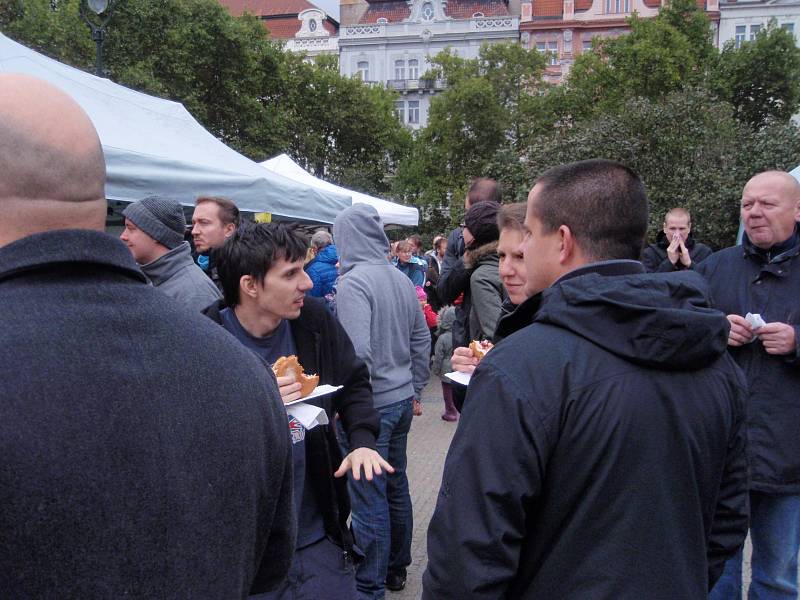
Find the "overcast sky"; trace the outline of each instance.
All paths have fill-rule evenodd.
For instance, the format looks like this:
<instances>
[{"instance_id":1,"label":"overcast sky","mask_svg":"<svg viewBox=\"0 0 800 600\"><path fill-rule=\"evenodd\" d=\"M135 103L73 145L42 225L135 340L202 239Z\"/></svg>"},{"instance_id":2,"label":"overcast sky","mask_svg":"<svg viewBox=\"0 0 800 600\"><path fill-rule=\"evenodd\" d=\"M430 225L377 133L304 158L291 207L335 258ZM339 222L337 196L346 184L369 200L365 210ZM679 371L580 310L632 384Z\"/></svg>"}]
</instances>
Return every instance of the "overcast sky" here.
<instances>
[{"instance_id":1,"label":"overcast sky","mask_svg":"<svg viewBox=\"0 0 800 600\"><path fill-rule=\"evenodd\" d=\"M323 10L337 21L339 20L339 0L309 0Z\"/></svg>"}]
</instances>

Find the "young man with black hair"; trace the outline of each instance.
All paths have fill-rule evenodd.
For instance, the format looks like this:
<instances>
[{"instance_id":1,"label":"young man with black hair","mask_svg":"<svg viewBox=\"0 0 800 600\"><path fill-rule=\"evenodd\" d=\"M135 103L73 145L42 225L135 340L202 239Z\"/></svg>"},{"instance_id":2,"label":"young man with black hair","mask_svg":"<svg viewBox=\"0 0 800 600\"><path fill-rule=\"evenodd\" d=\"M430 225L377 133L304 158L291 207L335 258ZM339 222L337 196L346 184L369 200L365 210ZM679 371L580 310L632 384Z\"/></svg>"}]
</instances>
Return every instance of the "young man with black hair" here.
<instances>
[{"instance_id":1,"label":"young man with black hair","mask_svg":"<svg viewBox=\"0 0 800 600\"><path fill-rule=\"evenodd\" d=\"M344 386L332 395L318 397L309 402L325 409L331 424L306 430L295 417L288 417L293 445L295 502L298 514L297 551L287 579L278 591L258 598L322 597L333 600L353 600L356 592L352 557L353 543L346 522L350 511L345 474L351 470L355 479L376 477L392 469L374 449L379 428L379 416L373 406L368 367L356 355L349 338L321 299L305 296L313 284L303 268L308 243L291 227L280 223L241 226L216 253L218 269L225 299L207 309L206 314L226 329L263 360L266 370L281 356L296 355L306 374L319 374L319 383ZM284 403L300 399L300 383L292 376L276 378ZM336 414L342 421L352 452L342 459L333 427Z\"/></svg>"},{"instance_id":2,"label":"young man with black hair","mask_svg":"<svg viewBox=\"0 0 800 600\"><path fill-rule=\"evenodd\" d=\"M648 274L637 260L648 224L647 196L638 175L622 164L593 159L550 169L537 181L529 196L522 247L528 297L515 312L530 311L533 322L497 344L474 371L459 425L446 460L441 490L428 532L428 567L423 579L423 599L539 598L661 600L705 598L727 559L741 547L747 532L748 508L744 421L746 382L726 351L729 327L724 314L710 308L706 283L696 272Z\"/></svg>"}]
</instances>

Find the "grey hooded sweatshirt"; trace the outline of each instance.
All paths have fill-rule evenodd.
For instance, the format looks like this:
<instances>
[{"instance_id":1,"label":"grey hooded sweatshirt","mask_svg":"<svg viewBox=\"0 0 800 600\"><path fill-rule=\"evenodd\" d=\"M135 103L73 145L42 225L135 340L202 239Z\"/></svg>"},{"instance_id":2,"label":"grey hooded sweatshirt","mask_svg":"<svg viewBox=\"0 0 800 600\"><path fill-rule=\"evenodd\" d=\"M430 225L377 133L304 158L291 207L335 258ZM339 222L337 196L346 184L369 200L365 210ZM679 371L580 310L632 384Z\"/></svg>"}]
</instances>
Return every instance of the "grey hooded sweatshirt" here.
<instances>
[{"instance_id":1,"label":"grey hooded sweatshirt","mask_svg":"<svg viewBox=\"0 0 800 600\"><path fill-rule=\"evenodd\" d=\"M336 309L339 320L351 339L357 354L369 366L375 407L379 408L419 395L429 379L430 335L413 285L407 277L388 262L389 244L379 215L373 207L365 204L357 204L342 212L335 220L333 233L340 260L340 278L337 288Z\"/></svg>"}]
</instances>

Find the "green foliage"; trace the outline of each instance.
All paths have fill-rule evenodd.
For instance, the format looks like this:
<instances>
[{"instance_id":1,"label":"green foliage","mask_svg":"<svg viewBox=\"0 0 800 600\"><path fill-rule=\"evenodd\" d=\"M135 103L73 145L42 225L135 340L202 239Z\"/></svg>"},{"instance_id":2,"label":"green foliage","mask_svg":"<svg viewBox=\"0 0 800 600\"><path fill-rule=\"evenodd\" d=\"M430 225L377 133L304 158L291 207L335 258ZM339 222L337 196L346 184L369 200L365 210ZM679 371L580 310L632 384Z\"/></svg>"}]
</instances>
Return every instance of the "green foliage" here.
<instances>
[{"instance_id":1,"label":"green foliage","mask_svg":"<svg viewBox=\"0 0 800 600\"><path fill-rule=\"evenodd\" d=\"M773 20L766 29L761 30L754 41L745 42L737 49L732 40L727 43L720 55L712 76L712 85L719 96L732 103L740 120L754 127L759 127L771 121L786 122L800 109L800 52L791 33L777 26Z\"/></svg>"},{"instance_id":2,"label":"green foliage","mask_svg":"<svg viewBox=\"0 0 800 600\"><path fill-rule=\"evenodd\" d=\"M646 184L651 204L650 232L653 238L660 228L665 212L675 206L683 206L692 212L694 226L701 241L718 248L733 244L738 227L738 206L742 187L754 173L768 169L789 169L797 165L800 154L800 132L793 125L777 125L754 133L735 119L731 105L719 101L703 88L688 88L659 99L640 98L629 101L619 109L559 130L556 135L542 136L531 148L526 162L528 181L532 182L547 168L567 162L592 158L605 158L619 161L635 169Z\"/></svg>"},{"instance_id":3,"label":"green foliage","mask_svg":"<svg viewBox=\"0 0 800 600\"><path fill-rule=\"evenodd\" d=\"M321 59L318 64L306 63L301 56L286 52L279 43L269 40L261 23L252 16L233 18L217 0L119 0L108 26L104 50L104 66L112 80L135 89L181 102L213 135L256 161L285 151L318 174L369 192L383 191L388 187L386 176L406 150L411 138L393 116L393 93L339 75L335 57ZM11 0L0 4L0 26L7 35L43 53L87 71L94 71L94 47L87 25L79 18L79 0Z\"/></svg>"}]
</instances>

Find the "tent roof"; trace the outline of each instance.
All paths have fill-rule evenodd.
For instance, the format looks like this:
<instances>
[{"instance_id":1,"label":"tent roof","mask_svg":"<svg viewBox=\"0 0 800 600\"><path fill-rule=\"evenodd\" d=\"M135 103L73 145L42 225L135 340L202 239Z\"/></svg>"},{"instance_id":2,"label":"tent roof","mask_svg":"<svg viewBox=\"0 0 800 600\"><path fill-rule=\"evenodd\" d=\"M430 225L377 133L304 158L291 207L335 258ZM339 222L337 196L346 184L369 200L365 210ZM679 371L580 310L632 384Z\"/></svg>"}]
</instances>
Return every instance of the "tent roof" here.
<instances>
[{"instance_id":1,"label":"tent roof","mask_svg":"<svg viewBox=\"0 0 800 600\"><path fill-rule=\"evenodd\" d=\"M412 226L417 226L419 222L419 213L417 208L411 207L388 201L355 191L346 189L313 176L296 163L287 154L282 154L259 164L271 171L290 178L300 183L314 186L321 190L342 193L351 196L353 203L365 203L374 206L385 224Z\"/></svg>"},{"instance_id":2,"label":"tent roof","mask_svg":"<svg viewBox=\"0 0 800 600\"><path fill-rule=\"evenodd\" d=\"M99 134L107 164L106 195L108 199L129 202L154 194L170 197L190 206L199 195L230 197L243 211L266 212L297 220L332 223L337 213L351 204L349 195L305 185L269 171L225 145L201 126L181 104L140 93L50 59L0 34L0 71L26 74L48 81L75 99L88 114Z\"/></svg>"}]
</instances>

